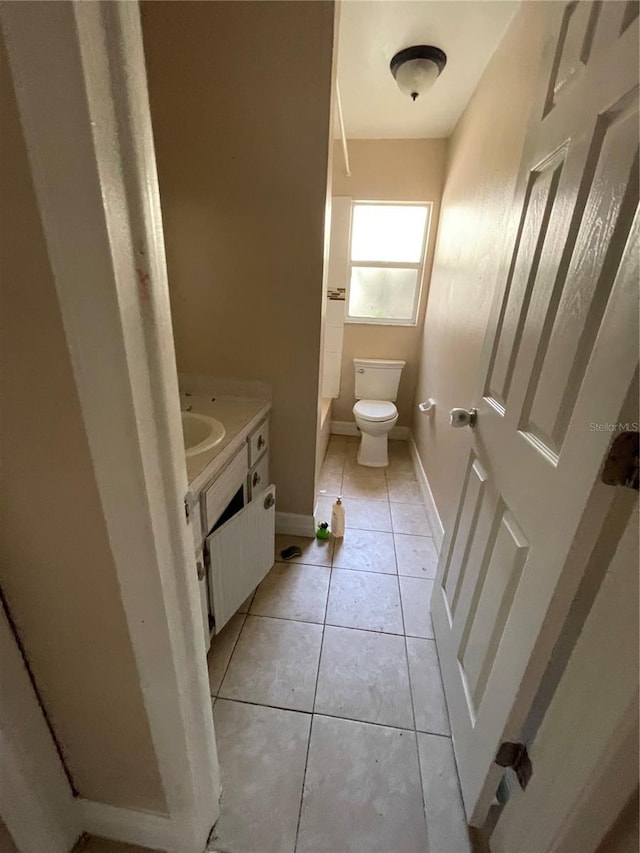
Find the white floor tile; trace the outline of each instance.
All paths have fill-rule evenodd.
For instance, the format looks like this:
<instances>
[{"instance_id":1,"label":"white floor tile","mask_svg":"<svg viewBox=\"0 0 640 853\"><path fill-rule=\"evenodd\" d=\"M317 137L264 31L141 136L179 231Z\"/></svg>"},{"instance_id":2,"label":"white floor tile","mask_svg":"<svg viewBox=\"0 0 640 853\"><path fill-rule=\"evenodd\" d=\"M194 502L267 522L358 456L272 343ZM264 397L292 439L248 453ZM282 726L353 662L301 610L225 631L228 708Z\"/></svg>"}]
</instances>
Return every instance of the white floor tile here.
<instances>
[{"instance_id":1,"label":"white floor tile","mask_svg":"<svg viewBox=\"0 0 640 853\"><path fill-rule=\"evenodd\" d=\"M392 528L388 502L344 498L346 527L364 530L374 530L391 532Z\"/></svg>"},{"instance_id":2,"label":"white floor tile","mask_svg":"<svg viewBox=\"0 0 640 853\"><path fill-rule=\"evenodd\" d=\"M428 734L418 733L418 743L429 839L429 851L433 853L471 853L471 845L469 841L467 826L459 788L452 743L449 738Z\"/></svg>"},{"instance_id":3,"label":"white floor tile","mask_svg":"<svg viewBox=\"0 0 640 853\"><path fill-rule=\"evenodd\" d=\"M410 729L414 726L404 637L395 635L327 626L324 635L314 711L317 713Z\"/></svg>"},{"instance_id":4,"label":"white floor tile","mask_svg":"<svg viewBox=\"0 0 640 853\"><path fill-rule=\"evenodd\" d=\"M340 450L345 450L349 442L350 436L342 435L332 434L329 439L327 447L327 452L330 452Z\"/></svg>"},{"instance_id":5,"label":"white floor tile","mask_svg":"<svg viewBox=\"0 0 640 853\"><path fill-rule=\"evenodd\" d=\"M214 721L222 784L221 813L209 845L210 850L239 851L259 851L263 853L294 853L300 800L304 776L311 716L295 712L219 700L214 707Z\"/></svg>"},{"instance_id":6,"label":"white floor tile","mask_svg":"<svg viewBox=\"0 0 640 853\"><path fill-rule=\"evenodd\" d=\"M344 475L342 486L342 493L345 498L357 498L369 500L384 501L388 501L387 481L383 478L379 478L363 476L358 473L348 473Z\"/></svg>"},{"instance_id":7,"label":"white floor tile","mask_svg":"<svg viewBox=\"0 0 640 853\"><path fill-rule=\"evenodd\" d=\"M442 735L450 735L449 721L436 648L434 640L407 637L406 641L416 726L416 730Z\"/></svg>"},{"instance_id":8,"label":"white floor tile","mask_svg":"<svg viewBox=\"0 0 640 853\"><path fill-rule=\"evenodd\" d=\"M314 715L313 721L297 848L300 853L345 853L418 853L427 849L427 836L425 824L414 733L386 727Z\"/></svg>"},{"instance_id":9,"label":"white floor tile","mask_svg":"<svg viewBox=\"0 0 640 853\"><path fill-rule=\"evenodd\" d=\"M393 528L393 532L396 533L427 536L431 536L431 531L425 509L421 506L409 504L395 503L391 503L390 506Z\"/></svg>"},{"instance_id":10,"label":"white floor tile","mask_svg":"<svg viewBox=\"0 0 640 853\"><path fill-rule=\"evenodd\" d=\"M403 634L403 626L397 576L366 572L334 569L332 573L326 619L326 624L397 634Z\"/></svg>"},{"instance_id":11,"label":"white floor tile","mask_svg":"<svg viewBox=\"0 0 640 853\"><path fill-rule=\"evenodd\" d=\"M318 494L322 495L337 496L342 494L342 471L330 471L326 472L322 471L317 484L317 490Z\"/></svg>"},{"instance_id":12,"label":"white floor tile","mask_svg":"<svg viewBox=\"0 0 640 853\"><path fill-rule=\"evenodd\" d=\"M275 538L275 557L276 561L281 561L281 551L291 545L298 546L302 551L302 556L294 558L286 562L301 563L311 565L330 566L333 553L333 541L282 534L277 534Z\"/></svg>"},{"instance_id":13,"label":"white floor tile","mask_svg":"<svg viewBox=\"0 0 640 853\"><path fill-rule=\"evenodd\" d=\"M411 454L408 440L407 441L396 439L388 439L388 451L390 456L394 456L411 458Z\"/></svg>"},{"instance_id":14,"label":"white floor tile","mask_svg":"<svg viewBox=\"0 0 640 853\"><path fill-rule=\"evenodd\" d=\"M402 576L399 579L401 592L405 631L407 636L412 636L432 639L434 636L430 608L430 600L433 588L433 580Z\"/></svg>"},{"instance_id":15,"label":"white floor tile","mask_svg":"<svg viewBox=\"0 0 640 853\"><path fill-rule=\"evenodd\" d=\"M396 563L394 543L392 534L387 532L369 531L347 528L344 538L335 541L333 561L333 567L338 568L396 574Z\"/></svg>"},{"instance_id":16,"label":"white floor tile","mask_svg":"<svg viewBox=\"0 0 640 853\"><path fill-rule=\"evenodd\" d=\"M343 469L344 469L346 456L344 452L335 452L331 453L327 452L320 472L324 475L331 474L337 474L342 475Z\"/></svg>"},{"instance_id":17,"label":"white floor tile","mask_svg":"<svg viewBox=\"0 0 640 853\"><path fill-rule=\"evenodd\" d=\"M344 474L351 476L357 476L384 480L386 477L385 468L377 468L360 465L357 461L357 451L350 455L348 454L345 459Z\"/></svg>"},{"instance_id":18,"label":"white floor tile","mask_svg":"<svg viewBox=\"0 0 640 853\"><path fill-rule=\"evenodd\" d=\"M428 537L395 533L394 538L397 565L399 574L417 577L434 579L437 573L438 555L432 538Z\"/></svg>"},{"instance_id":19,"label":"white floor tile","mask_svg":"<svg viewBox=\"0 0 640 853\"><path fill-rule=\"evenodd\" d=\"M322 626L314 624L248 615L244 625L219 692L219 697L303 711L312 711L322 636Z\"/></svg>"},{"instance_id":20,"label":"white floor tile","mask_svg":"<svg viewBox=\"0 0 640 853\"><path fill-rule=\"evenodd\" d=\"M389 458L389 466L385 469L387 479L392 479L396 478L405 479L415 479L415 473L413 463L410 456L400 456L391 454Z\"/></svg>"},{"instance_id":21,"label":"white floor tile","mask_svg":"<svg viewBox=\"0 0 640 853\"><path fill-rule=\"evenodd\" d=\"M258 588L250 609L250 614L285 619L320 623L324 622L331 569L327 567L287 563L276 563Z\"/></svg>"},{"instance_id":22,"label":"white floor tile","mask_svg":"<svg viewBox=\"0 0 640 853\"><path fill-rule=\"evenodd\" d=\"M218 691L239 635L245 620L245 614L237 613L232 617L219 634L214 636L207 657L211 696L215 696Z\"/></svg>"},{"instance_id":23,"label":"white floor tile","mask_svg":"<svg viewBox=\"0 0 640 853\"><path fill-rule=\"evenodd\" d=\"M400 479L389 479L387 481L388 494L390 502L423 505L423 500L421 490L419 485L416 480Z\"/></svg>"},{"instance_id":24,"label":"white floor tile","mask_svg":"<svg viewBox=\"0 0 640 853\"><path fill-rule=\"evenodd\" d=\"M401 480L408 481L416 481L416 477L415 472L407 468L406 471L404 468L400 470L395 469L392 471L387 470L386 476L388 480L392 480L397 481Z\"/></svg>"}]
</instances>

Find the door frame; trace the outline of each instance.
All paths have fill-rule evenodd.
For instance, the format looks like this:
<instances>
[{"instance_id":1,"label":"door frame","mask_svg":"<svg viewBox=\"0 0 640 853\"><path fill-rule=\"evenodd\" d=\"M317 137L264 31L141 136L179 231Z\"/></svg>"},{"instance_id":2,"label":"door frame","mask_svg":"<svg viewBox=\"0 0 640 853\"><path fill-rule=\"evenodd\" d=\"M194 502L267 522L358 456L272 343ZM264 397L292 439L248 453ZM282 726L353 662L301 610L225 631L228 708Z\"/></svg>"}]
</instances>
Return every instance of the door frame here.
<instances>
[{"instance_id":1,"label":"door frame","mask_svg":"<svg viewBox=\"0 0 640 853\"><path fill-rule=\"evenodd\" d=\"M31 169L88 442L156 757L167 803L167 814L142 813L77 798L75 804L83 831L179 853L200 853L219 814L220 782L215 743L194 551L183 503L187 488L161 214L138 2L67 2L2 4L0 20L4 32Z\"/></svg>"}]
</instances>

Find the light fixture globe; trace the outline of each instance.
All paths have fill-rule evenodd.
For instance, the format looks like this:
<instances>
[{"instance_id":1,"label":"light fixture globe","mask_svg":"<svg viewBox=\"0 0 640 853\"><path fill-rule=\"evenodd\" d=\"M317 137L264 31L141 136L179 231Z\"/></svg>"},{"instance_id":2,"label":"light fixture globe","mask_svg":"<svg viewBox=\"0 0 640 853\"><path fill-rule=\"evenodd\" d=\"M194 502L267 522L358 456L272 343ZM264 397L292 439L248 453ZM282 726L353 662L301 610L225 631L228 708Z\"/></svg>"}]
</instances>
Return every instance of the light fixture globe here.
<instances>
[{"instance_id":1,"label":"light fixture globe","mask_svg":"<svg viewBox=\"0 0 640 853\"><path fill-rule=\"evenodd\" d=\"M409 96L414 101L431 87L445 66L447 61L446 53L435 46L420 45L406 48L395 54L390 63L390 70L401 92Z\"/></svg>"}]
</instances>

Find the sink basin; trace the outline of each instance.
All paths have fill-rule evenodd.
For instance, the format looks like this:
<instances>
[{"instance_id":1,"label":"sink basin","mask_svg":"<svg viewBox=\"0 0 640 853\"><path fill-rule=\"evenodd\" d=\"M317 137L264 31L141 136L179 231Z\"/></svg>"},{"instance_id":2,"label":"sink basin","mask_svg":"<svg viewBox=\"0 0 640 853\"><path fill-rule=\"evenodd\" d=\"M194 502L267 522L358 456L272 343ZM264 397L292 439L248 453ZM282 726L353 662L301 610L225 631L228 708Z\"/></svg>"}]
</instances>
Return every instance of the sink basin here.
<instances>
[{"instance_id":1,"label":"sink basin","mask_svg":"<svg viewBox=\"0 0 640 853\"><path fill-rule=\"evenodd\" d=\"M225 429L222 423L216 419L209 416L191 412L181 412L185 453L187 457L193 456L211 449L221 442L225 435Z\"/></svg>"}]
</instances>

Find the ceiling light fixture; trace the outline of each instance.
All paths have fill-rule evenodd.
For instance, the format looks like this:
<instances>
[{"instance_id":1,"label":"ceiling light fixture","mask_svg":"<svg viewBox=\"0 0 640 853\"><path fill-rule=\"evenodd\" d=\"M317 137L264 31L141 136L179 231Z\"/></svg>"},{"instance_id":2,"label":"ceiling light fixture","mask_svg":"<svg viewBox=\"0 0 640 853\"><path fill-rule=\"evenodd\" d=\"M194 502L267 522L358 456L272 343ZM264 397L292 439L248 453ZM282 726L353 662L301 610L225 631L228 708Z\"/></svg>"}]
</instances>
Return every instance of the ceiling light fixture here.
<instances>
[{"instance_id":1,"label":"ceiling light fixture","mask_svg":"<svg viewBox=\"0 0 640 853\"><path fill-rule=\"evenodd\" d=\"M447 61L446 53L435 46L420 45L406 48L395 54L390 63L390 70L401 92L409 96L414 101L432 86L445 66Z\"/></svg>"}]
</instances>

